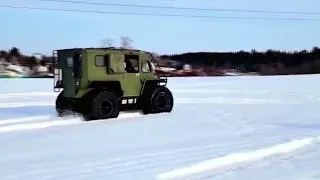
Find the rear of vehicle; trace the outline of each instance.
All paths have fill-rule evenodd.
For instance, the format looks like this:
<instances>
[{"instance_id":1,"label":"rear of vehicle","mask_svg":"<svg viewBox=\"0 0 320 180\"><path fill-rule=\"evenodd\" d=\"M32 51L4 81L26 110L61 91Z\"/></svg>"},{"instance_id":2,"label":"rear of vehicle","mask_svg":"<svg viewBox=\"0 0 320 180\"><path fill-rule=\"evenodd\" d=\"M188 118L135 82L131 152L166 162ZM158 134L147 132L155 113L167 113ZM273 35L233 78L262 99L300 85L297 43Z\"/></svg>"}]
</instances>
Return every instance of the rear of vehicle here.
<instances>
[{"instance_id":1,"label":"rear of vehicle","mask_svg":"<svg viewBox=\"0 0 320 180\"><path fill-rule=\"evenodd\" d=\"M75 49L71 50L61 50L53 51L53 55L54 77L54 91L59 93L62 88L64 97L73 98L75 98L81 87L85 82L86 78L85 79L87 73L86 68L85 68L83 59L85 59L86 54L84 53L86 52L81 49Z\"/></svg>"}]
</instances>

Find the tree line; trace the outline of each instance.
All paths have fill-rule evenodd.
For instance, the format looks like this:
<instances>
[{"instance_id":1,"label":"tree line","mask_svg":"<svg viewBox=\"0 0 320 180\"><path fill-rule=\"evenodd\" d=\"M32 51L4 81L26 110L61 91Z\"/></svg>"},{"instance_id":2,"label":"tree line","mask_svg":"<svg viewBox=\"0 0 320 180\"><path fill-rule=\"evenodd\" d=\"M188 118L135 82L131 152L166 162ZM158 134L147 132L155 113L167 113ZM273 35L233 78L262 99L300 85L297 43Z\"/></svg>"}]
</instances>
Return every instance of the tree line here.
<instances>
[{"instance_id":1,"label":"tree line","mask_svg":"<svg viewBox=\"0 0 320 180\"><path fill-rule=\"evenodd\" d=\"M52 58L51 56L41 55L41 59L38 58L34 55L29 56L27 55L22 54L19 48L15 47L10 48L12 49L6 50L0 50L0 63L3 64L11 64L25 66L31 68L31 69L36 66L40 65L44 66L48 66L52 70L51 64L52 60Z\"/></svg>"},{"instance_id":2,"label":"tree line","mask_svg":"<svg viewBox=\"0 0 320 180\"><path fill-rule=\"evenodd\" d=\"M320 47L314 47L310 50L290 51L268 50L264 52L259 52L253 49L249 52L245 51L233 52L190 52L179 54L173 54L159 55L159 61L172 60L177 62L167 66L174 66L178 69L181 69L184 64L190 64L193 68L216 69L235 69L241 72L257 72L263 75L274 75L297 74L305 74L320 73ZM28 56L21 53L20 49L16 47L13 47L8 50L0 50L0 62L2 62L26 66L31 68L38 65L47 65L51 69L52 56L41 55L41 61L34 56Z\"/></svg>"},{"instance_id":3,"label":"tree line","mask_svg":"<svg viewBox=\"0 0 320 180\"><path fill-rule=\"evenodd\" d=\"M233 52L190 52L181 54L165 55L160 56L163 59L169 59L184 63L190 64L193 68L205 68L228 69L235 69L241 72L257 72L263 75L275 75L298 74L305 74L320 73L320 47L314 47L309 50L292 51L268 50L263 52L259 52L253 49L249 52L245 51Z\"/></svg>"}]
</instances>

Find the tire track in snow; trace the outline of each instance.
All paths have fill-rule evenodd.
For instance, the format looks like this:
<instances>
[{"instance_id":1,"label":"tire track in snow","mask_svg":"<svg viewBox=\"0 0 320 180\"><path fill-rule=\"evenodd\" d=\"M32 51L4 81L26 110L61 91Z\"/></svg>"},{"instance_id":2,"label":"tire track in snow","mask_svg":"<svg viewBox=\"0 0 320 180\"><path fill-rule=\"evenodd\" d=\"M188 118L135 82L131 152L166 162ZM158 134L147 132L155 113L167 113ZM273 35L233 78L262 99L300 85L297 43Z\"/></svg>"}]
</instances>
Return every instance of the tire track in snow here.
<instances>
[{"instance_id":1,"label":"tire track in snow","mask_svg":"<svg viewBox=\"0 0 320 180\"><path fill-rule=\"evenodd\" d=\"M25 97L44 97L49 96L54 97L58 95L58 93L50 92L29 92L27 93L16 93L4 94L0 94L0 99L18 98Z\"/></svg>"},{"instance_id":2,"label":"tire track in snow","mask_svg":"<svg viewBox=\"0 0 320 180\"><path fill-rule=\"evenodd\" d=\"M52 174L52 179L58 178L62 178L64 179L68 177L73 178L80 176L100 173L102 177L108 177L130 173L145 171L149 171L158 168L165 168L169 166L174 166L183 163L194 163L203 158L204 157L209 157L213 154L219 153L221 154L225 153L225 149L232 150L237 150L241 146L248 146L248 144L242 142L232 143L234 148L228 148L231 144L226 143L211 145L176 149L157 152L146 153L135 155L118 158L104 159L99 156L98 159L91 159L93 154L83 154L82 156L88 158L86 159L79 160L63 163L59 162L59 165L38 165L42 167L35 167L28 171L17 174L10 174L1 176L4 178L24 179L29 176L31 180L42 175L40 174ZM49 157L47 153L43 155L39 154L35 158L44 159ZM18 159L6 159L6 161L16 161L24 158L14 157ZM53 154L52 157L58 157L62 158L64 154ZM68 152L68 154L74 154L77 152Z\"/></svg>"},{"instance_id":3,"label":"tire track in snow","mask_svg":"<svg viewBox=\"0 0 320 180\"><path fill-rule=\"evenodd\" d=\"M0 127L4 125L8 125L22 123L34 122L39 121L41 121L52 118L54 117L50 115L45 115L43 116L39 116L23 117L10 119L6 119L0 120Z\"/></svg>"},{"instance_id":4,"label":"tire track in snow","mask_svg":"<svg viewBox=\"0 0 320 180\"><path fill-rule=\"evenodd\" d=\"M29 102L30 101L26 102L18 102L4 103L0 103L0 109L11 108L23 107L27 107L44 106L53 106L55 105L55 101L45 101L31 102L33 101Z\"/></svg>"},{"instance_id":5,"label":"tire track in snow","mask_svg":"<svg viewBox=\"0 0 320 180\"><path fill-rule=\"evenodd\" d=\"M207 158L218 155L223 155L227 149L230 151L238 151L244 147L249 148L250 144L243 141L239 141L235 143L233 142L227 143L223 142L212 145L175 149L170 150L147 153L116 158L104 158L103 152L97 152L95 151L87 154L82 152L79 155L84 158L74 160L74 158L68 156L71 154L76 154L80 152L62 152L58 154L50 154L50 152L45 152L42 154L37 154L36 157L28 157L34 160L36 159L43 160L50 158L59 157L63 159L56 162L50 162L53 164L36 164L30 169L18 174L3 174L4 179L5 178L27 179L25 178L33 179L40 176L43 174L52 174L52 179L59 178L64 179L68 177L73 178L101 174L101 177L109 177L142 172L149 171L154 171L157 169L165 169L168 167L174 167L180 164L188 164L195 163L200 160L204 160ZM13 162L28 160L22 157L14 157L15 159L10 158L2 160L5 161ZM261 141L261 145L265 144ZM62 158L66 156L66 159ZM94 155L101 154L98 156Z\"/></svg>"},{"instance_id":6,"label":"tire track in snow","mask_svg":"<svg viewBox=\"0 0 320 180\"><path fill-rule=\"evenodd\" d=\"M312 137L296 140L281 144L265 148L260 149L253 151L239 153L235 153L205 161L194 165L174 170L157 175L157 179L176 179L197 174L201 174L201 173L225 167L239 164L247 162L251 162L277 155L286 154L293 152L297 150L316 143L320 143L320 136L316 137Z\"/></svg>"},{"instance_id":7,"label":"tire track in snow","mask_svg":"<svg viewBox=\"0 0 320 180\"><path fill-rule=\"evenodd\" d=\"M82 123L81 119L79 118L69 118L71 117L66 118L62 118L56 117L52 115L45 115L43 116L24 117L20 118L8 119L0 120L0 133L4 133L20 131L31 130L42 129L52 127L69 125Z\"/></svg>"},{"instance_id":8,"label":"tire track in snow","mask_svg":"<svg viewBox=\"0 0 320 180\"><path fill-rule=\"evenodd\" d=\"M52 127L63 126L80 124L87 123L91 123L106 122L115 121L115 120L119 121L119 119L124 119L142 116L144 116L139 113L121 113L118 118L114 119L104 120L88 121L84 121L81 117L73 116L61 118L62 117L57 117L49 115L45 116L39 116L20 118L10 119L0 120L0 133L4 133L20 131L31 130L42 129Z\"/></svg>"}]
</instances>

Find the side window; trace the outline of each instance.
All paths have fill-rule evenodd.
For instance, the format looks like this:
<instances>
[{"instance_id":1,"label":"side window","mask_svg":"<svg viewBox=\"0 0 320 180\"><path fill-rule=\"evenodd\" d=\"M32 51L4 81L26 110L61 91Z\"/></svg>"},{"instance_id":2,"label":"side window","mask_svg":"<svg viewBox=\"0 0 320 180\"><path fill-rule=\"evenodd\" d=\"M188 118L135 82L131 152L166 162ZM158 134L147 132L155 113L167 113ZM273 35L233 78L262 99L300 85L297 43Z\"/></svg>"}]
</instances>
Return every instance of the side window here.
<instances>
[{"instance_id":1,"label":"side window","mask_svg":"<svg viewBox=\"0 0 320 180\"><path fill-rule=\"evenodd\" d=\"M73 63L74 65L73 60L74 62L73 58L74 57L67 57L66 62L66 66L70 68L73 67Z\"/></svg>"},{"instance_id":2,"label":"side window","mask_svg":"<svg viewBox=\"0 0 320 180\"><path fill-rule=\"evenodd\" d=\"M139 56L137 55L125 55L124 64L125 62L125 69L127 73L139 73Z\"/></svg>"},{"instance_id":3,"label":"side window","mask_svg":"<svg viewBox=\"0 0 320 180\"><path fill-rule=\"evenodd\" d=\"M149 61L144 61L141 66L142 66L141 69L142 72L145 73L150 73L152 70L151 66Z\"/></svg>"},{"instance_id":4,"label":"side window","mask_svg":"<svg viewBox=\"0 0 320 180\"><path fill-rule=\"evenodd\" d=\"M124 55L122 54L111 54L109 60L108 64L109 66L109 72L116 73L125 73L124 64Z\"/></svg>"},{"instance_id":5,"label":"side window","mask_svg":"<svg viewBox=\"0 0 320 180\"><path fill-rule=\"evenodd\" d=\"M97 55L95 58L95 65L98 67L102 67L106 66L105 59L105 57L101 55Z\"/></svg>"}]
</instances>

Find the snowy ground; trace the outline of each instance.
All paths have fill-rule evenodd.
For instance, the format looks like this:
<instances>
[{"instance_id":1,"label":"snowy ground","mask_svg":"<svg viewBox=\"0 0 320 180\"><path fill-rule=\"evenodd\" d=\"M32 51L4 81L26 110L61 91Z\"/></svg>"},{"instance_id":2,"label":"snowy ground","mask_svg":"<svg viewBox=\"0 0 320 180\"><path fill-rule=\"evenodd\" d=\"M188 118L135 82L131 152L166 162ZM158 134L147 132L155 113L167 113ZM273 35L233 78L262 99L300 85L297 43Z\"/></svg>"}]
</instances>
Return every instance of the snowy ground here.
<instances>
[{"instance_id":1,"label":"snowy ground","mask_svg":"<svg viewBox=\"0 0 320 180\"><path fill-rule=\"evenodd\" d=\"M175 108L171 114L143 116L138 113L120 115L119 119L106 121L84 122L79 118L61 119L54 117L54 101L56 94L52 92L52 79L1 79L0 100L0 180L7 180L98 180L114 179L125 180L166 179L197 179L231 180L235 179L284 180L299 180L320 179L320 82L320 76L312 76L252 77L181 78L169 79L169 86L172 90L175 98Z\"/></svg>"}]
</instances>

